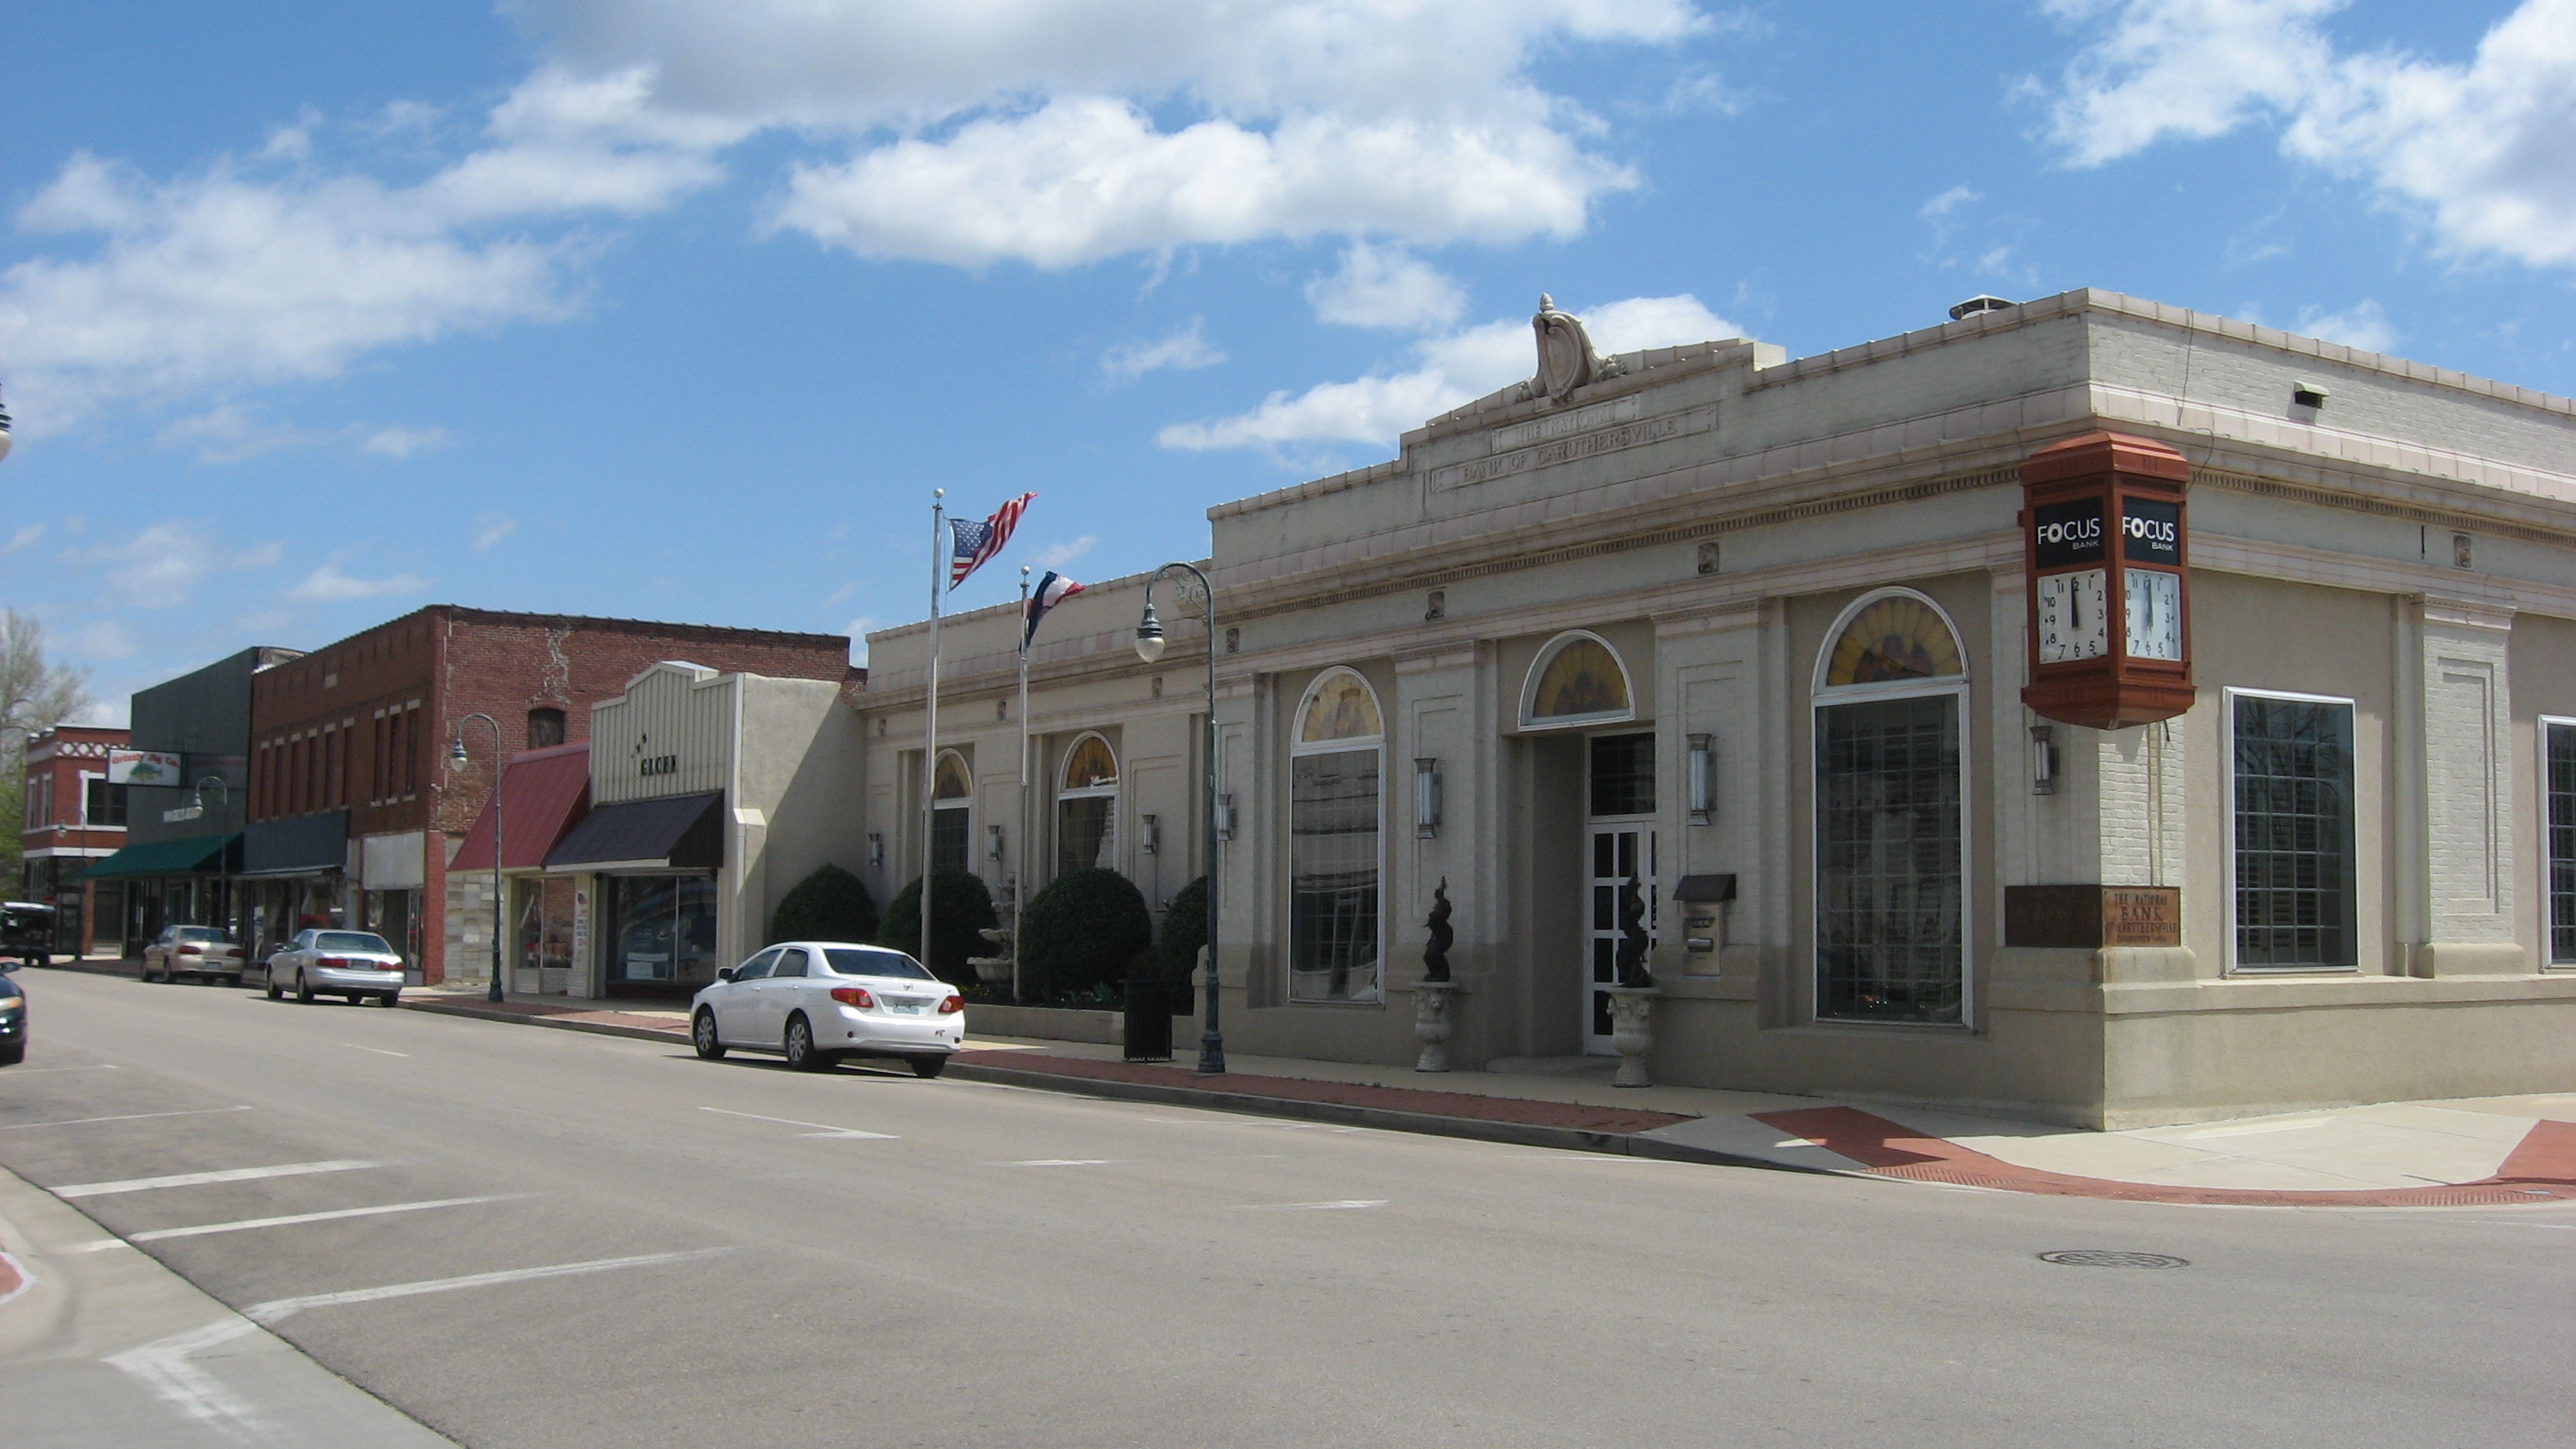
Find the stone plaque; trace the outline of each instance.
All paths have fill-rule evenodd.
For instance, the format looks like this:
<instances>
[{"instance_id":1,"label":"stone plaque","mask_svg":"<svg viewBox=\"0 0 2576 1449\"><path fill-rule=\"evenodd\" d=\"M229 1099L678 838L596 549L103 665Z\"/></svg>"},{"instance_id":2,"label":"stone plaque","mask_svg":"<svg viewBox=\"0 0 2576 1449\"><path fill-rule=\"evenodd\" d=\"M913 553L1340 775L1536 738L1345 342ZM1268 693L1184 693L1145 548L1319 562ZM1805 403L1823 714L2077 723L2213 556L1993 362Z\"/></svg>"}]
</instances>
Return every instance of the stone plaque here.
<instances>
[{"instance_id":1,"label":"stone plaque","mask_svg":"<svg viewBox=\"0 0 2576 1449\"><path fill-rule=\"evenodd\" d=\"M2100 949L2106 947L2170 947L2182 944L2178 887L2105 886L2087 884L2007 887L2005 894L2005 946Z\"/></svg>"}]
</instances>

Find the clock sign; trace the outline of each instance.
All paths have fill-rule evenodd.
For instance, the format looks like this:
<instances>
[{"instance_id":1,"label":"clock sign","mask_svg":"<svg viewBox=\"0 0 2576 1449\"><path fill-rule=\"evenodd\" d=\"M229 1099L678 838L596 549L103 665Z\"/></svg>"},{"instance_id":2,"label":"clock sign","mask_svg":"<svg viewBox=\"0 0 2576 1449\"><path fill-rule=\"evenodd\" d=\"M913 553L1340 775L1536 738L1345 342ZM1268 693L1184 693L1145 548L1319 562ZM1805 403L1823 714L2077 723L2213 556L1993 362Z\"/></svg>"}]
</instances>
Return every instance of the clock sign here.
<instances>
[{"instance_id":1,"label":"clock sign","mask_svg":"<svg viewBox=\"0 0 2576 1449\"><path fill-rule=\"evenodd\" d=\"M2022 697L2037 714L2072 724L2113 730L2165 719L2186 711L2195 699L2189 658L2185 496L2189 465L2179 453L2157 442L2109 433L2093 433L2042 449L2023 465L2029 593L2029 684Z\"/></svg>"}]
</instances>

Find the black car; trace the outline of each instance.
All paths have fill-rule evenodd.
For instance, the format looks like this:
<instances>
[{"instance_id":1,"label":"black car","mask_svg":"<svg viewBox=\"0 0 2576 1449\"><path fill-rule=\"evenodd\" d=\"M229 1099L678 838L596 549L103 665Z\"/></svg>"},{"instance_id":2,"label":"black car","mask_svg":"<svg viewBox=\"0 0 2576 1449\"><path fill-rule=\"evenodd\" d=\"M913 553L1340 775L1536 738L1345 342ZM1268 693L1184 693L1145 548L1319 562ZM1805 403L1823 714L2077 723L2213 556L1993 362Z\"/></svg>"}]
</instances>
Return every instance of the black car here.
<instances>
[{"instance_id":1,"label":"black car","mask_svg":"<svg viewBox=\"0 0 2576 1449\"><path fill-rule=\"evenodd\" d=\"M55 908L47 904L28 902L0 902L0 956L16 958L31 966L49 965L55 932Z\"/></svg>"},{"instance_id":2,"label":"black car","mask_svg":"<svg viewBox=\"0 0 2576 1449\"><path fill-rule=\"evenodd\" d=\"M23 986L9 974L19 969L16 962L0 961L0 1066L17 1065L25 1059L28 1039L28 1008Z\"/></svg>"}]
</instances>

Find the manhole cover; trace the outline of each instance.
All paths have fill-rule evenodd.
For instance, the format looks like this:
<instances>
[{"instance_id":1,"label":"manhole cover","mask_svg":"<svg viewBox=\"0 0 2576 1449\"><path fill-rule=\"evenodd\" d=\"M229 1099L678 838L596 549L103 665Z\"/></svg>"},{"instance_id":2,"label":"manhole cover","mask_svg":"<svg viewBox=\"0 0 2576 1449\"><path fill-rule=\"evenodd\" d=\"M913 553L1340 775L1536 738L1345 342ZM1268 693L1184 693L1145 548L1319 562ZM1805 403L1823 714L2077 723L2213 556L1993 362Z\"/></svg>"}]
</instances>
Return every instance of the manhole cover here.
<instances>
[{"instance_id":1,"label":"manhole cover","mask_svg":"<svg viewBox=\"0 0 2576 1449\"><path fill-rule=\"evenodd\" d=\"M2149 1269L2167 1269L2188 1266L2188 1260L2167 1255L2141 1252L2102 1250L2059 1250L2037 1254L2041 1260L2059 1265Z\"/></svg>"}]
</instances>

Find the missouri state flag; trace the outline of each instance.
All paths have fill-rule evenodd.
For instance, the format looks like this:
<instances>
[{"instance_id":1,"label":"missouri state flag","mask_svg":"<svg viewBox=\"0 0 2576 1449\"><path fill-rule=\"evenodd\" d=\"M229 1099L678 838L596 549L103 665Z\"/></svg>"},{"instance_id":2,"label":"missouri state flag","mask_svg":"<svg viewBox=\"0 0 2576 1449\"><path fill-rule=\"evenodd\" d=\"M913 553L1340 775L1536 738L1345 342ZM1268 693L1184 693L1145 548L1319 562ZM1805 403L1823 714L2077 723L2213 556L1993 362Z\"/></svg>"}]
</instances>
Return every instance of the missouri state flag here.
<instances>
[{"instance_id":1,"label":"missouri state flag","mask_svg":"<svg viewBox=\"0 0 2576 1449\"><path fill-rule=\"evenodd\" d=\"M988 519L981 522L960 519L951 521L952 553L950 588L954 589L975 571L1002 551L1026 508L1036 495L1032 491L1006 503Z\"/></svg>"},{"instance_id":2,"label":"missouri state flag","mask_svg":"<svg viewBox=\"0 0 2576 1449\"><path fill-rule=\"evenodd\" d=\"M1074 594L1081 592L1084 586L1051 570L1045 574L1028 599L1022 647L1026 648L1032 639L1038 623L1047 612Z\"/></svg>"}]
</instances>

